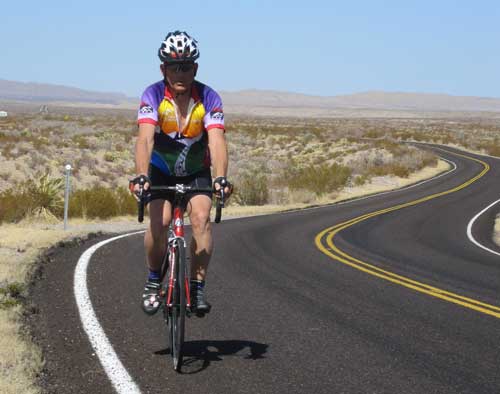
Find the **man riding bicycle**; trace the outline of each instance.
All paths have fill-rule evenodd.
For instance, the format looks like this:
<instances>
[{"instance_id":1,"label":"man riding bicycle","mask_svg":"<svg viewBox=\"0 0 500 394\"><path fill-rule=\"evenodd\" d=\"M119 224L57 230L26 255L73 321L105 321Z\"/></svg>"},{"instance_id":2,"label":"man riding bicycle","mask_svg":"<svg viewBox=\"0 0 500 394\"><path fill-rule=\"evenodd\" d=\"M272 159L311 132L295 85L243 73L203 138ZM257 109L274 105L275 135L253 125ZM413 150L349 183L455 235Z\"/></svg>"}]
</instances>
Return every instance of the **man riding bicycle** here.
<instances>
[{"instance_id":1,"label":"man riding bicycle","mask_svg":"<svg viewBox=\"0 0 500 394\"><path fill-rule=\"evenodd\" d=\"M231 186L226 180L228 161L227 145L225 139L224 117L221 98L214 90L196 80L199 53L197 41L184 32L175 31L168 33L157 53L161 61L160 68L164 79L146 88L142 96L138 116L139 132L135 150L136 176L133 181L135 194L139 192L142 182L146 193L150 186L173 186L180 183L200 188L210 187L212 183L211 165L215 176L213 184L217 197L222 184L227 198L231 192ZM172 215L173 194L151 191L148 196L150 224L145 234L144 243L149 274L142 297L142 308L146 314L155 314L159 308L160 276L161 266L166 250L168 228ZM212 193L194 193L189 196L186 208L192 226L192 238L190 246L191 258L191 299L198 316L210 312L211 305L206 301L204 289L207 270L213 248L210 220Z\"/></svg>"}]
</instances>

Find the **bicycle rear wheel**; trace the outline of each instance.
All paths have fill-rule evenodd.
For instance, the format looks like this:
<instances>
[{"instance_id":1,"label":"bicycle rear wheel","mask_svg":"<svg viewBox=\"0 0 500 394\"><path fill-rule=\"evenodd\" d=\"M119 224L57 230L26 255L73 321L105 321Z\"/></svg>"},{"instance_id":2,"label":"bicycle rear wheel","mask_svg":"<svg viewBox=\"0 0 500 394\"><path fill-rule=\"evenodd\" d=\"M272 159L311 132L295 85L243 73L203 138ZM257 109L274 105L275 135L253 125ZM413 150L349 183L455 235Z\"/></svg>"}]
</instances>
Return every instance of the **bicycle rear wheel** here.
<instances>
[{"instance_id":1,"label":"bicycle rear wheel","mask_svg":"<svg viewBox=\"0 0 500 394\"><path fill-rule=\"evenodd\" d=\"M174 287L172 297L172 307L170 310L170 315L168 321L170 346L174 369L180 371L183 355L182 350L184 339L186 308L185 268L185 252L184 245L178 245L175 249L174 255L172 261L174 268Z\"/></svg>"}]
</instances>

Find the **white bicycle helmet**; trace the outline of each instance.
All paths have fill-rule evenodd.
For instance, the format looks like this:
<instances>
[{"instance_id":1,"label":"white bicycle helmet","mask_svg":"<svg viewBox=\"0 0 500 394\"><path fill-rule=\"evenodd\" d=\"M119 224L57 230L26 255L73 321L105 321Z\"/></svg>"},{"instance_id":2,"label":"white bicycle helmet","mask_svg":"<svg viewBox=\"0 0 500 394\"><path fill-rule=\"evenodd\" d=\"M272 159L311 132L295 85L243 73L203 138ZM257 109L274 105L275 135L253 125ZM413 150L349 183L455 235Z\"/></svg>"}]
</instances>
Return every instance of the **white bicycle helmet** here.
<instances>
[{"instance_id":1,"label":"white bicycle helmet","mask_svg":"<svg viewBox=\"0 0 500 394\"><path fill-rule=\"evenodd\" d=\"M196 40L188 35L186 32L177 31L169 32L158 51L158 55L161 61L169 63L176 62L184 62L195 61L199 56L199 52Z\"/></svg>"}]
</instances>

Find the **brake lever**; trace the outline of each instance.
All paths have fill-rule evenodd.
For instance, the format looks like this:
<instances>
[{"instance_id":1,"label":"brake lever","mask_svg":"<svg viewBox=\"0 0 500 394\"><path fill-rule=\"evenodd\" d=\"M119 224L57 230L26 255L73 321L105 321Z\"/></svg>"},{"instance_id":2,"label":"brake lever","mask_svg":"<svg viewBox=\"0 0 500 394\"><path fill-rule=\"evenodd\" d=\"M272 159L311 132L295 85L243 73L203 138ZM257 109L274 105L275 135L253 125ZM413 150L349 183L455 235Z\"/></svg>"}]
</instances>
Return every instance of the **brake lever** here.
<instances>
[{"instance_id":1,"label":"brake lever","mask_svg":"<svg viewBox=\"0 0 500 394\"><path fill-rule=\"evenodd\" d=\"M138 195L139 199L138 204L138 219L139 223L142 223L144 219L144 195L144 186L140 184L139 187L139 191Z\"/></svg>"}]
</instances>

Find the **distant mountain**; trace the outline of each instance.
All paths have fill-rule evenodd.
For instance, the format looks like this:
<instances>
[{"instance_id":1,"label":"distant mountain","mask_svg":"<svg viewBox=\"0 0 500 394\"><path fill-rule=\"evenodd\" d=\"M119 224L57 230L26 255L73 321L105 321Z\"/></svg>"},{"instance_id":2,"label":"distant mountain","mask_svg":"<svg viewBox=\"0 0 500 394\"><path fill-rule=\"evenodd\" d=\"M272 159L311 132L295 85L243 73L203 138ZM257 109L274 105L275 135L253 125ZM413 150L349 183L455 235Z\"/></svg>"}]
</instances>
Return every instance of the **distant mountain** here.
<instances>
[{"instance_id":1,"label":"distant mountain","mask_svg":"<svg viewBox=\"0 0 500 394\"><path fill-rule=\"evenodd\" d=\"M227 112L249 114L261 114L265 115L280 114L303 116L325 116L341 111L353 114L357 111L373 110L378 112L387 111L444 112L454 111L459 112L475 112L480 111L500 113L500 98L457 96L442 94L391 92L375 91L344 95L325 97L286 92L266 90L243 90L239 91L220 91ZM60 105L65 103L69 105L77 103L84 105L115 105L124 108L137 108L137 98L131 98L119 93L94 92L71 87L49 84L15 82L0 79L0 100L52 103L56 102Z\"/></svg>"},{"instance_id":2,"label":"distant mountain","mask_svg":"<svg viewBox=\"0 0 500 394\"><path fill-rule=\"evenodd\" d=\"M96 92L84 90L77 88L59 85L35 83L30 82L28 83L11 81L0 79L0 99L7 100L38 102L73 102L103 104L119 104L130 99L126 95L119 93Z\"/></svg>"},{"instance_id":3,"label":"distant mountain","mask_svg":"<svg viewBox=\"0 0 500 394\"><path fill-rule=\"evenodd\" d=\"M302 108L331 109L365 109L388 110L431 111L483 111L500 112L500 98L490 98L463 96L456 96L441 94L387 92L375 91L344 95L326 97L320 96L315 96L286 92L259 90L243 90L235 92L221 92L225 105L238 106L251 106L285 108L298 107Z\"/></svg>"}]
</instances>

